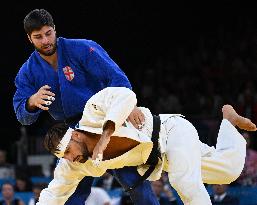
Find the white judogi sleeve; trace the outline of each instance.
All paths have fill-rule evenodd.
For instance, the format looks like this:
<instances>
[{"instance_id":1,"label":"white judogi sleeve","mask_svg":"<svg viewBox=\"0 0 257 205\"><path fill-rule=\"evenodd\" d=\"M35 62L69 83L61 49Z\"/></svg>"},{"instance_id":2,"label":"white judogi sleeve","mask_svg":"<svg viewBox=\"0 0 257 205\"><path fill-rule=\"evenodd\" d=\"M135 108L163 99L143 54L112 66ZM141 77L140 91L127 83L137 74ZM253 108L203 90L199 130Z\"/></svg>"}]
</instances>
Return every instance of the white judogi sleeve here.
<instances>
[{"instance_id":1,"label":"white judogi sleeve","mask_svg":"<svg viewBox=\"0 0 257 205\"><path fill-rule=\"evenodd\" d=\"M73 163L61 158L55 169L54 174L54 179L49 183L48 187L42 190L39 198L39 202L35 204L38 205L64 205L68 198L72 195L80 181L86 176L84 171L82 170L83 166L81 166L77 163Z\"/></svg>"},{"instance_id":2,"label":"white judogi sleeve","mask_svg":"<svg viewBox=\"0 0 257 205\"><path fill-rule=\"evenodd\" d=\"M84 109L82 118L79 124L79 128L84 127L88 127L84 130L95 132L94 128L103 128L105 124L108 120L115 122L115 130L121 126L125 122L129 115L137 104L137 99L135 93L129 89L125 87L107 87L97 93L90 98L87 102Z\"/></svg>"}]
</instances>

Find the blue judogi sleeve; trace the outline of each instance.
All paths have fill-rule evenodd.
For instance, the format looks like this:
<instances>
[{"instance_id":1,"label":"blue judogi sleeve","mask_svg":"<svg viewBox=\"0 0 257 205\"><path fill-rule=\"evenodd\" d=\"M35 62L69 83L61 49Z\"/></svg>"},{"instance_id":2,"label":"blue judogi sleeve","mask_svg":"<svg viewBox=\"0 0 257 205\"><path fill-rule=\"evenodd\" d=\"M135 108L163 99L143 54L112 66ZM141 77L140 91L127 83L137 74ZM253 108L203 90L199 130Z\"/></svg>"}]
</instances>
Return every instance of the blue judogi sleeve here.
<instances>
[{"instance_id":1,"label":"blue judogi sleeve","mask_svg":"<svg viewBox=\"0 0 257 205\"><path fill-rule=\"evenodd\" d=\"M20 69L20 70L15 79L15 85L17 89L14 95L13 102L14 110L17 118L20 123L24 125L29 125L36 121L42 111L41 109L38 109L34 112L29 112L26 108L26 103L29 97L38 91L35 88L32 78L32 74L31 76L30 73L27 68L27 63L26 63L21 67L25 69Z\"/></svg>"}]
</instances>

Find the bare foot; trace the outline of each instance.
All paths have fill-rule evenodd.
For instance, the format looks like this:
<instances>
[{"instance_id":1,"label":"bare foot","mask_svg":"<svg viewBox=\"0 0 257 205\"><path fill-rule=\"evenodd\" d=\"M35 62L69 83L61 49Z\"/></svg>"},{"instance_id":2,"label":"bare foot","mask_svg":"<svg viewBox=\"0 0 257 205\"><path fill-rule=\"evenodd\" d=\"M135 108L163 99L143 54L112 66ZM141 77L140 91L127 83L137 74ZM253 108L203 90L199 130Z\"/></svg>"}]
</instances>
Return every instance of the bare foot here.
<instances>
[{"instance_id":1,"label":"bare foot","mask_svg":"<svg viewBox=\"0 0 257 205\"><path fill-rule=\"evenodd\" d=\"M241 129L249 131L255 131L257 130L256 126L250 119L240 116L234 109L231 105L224 105L222 109L223 114L223 118L228 120L229 121L235 126L239 127Z\"/></svg>"}]
</instances>

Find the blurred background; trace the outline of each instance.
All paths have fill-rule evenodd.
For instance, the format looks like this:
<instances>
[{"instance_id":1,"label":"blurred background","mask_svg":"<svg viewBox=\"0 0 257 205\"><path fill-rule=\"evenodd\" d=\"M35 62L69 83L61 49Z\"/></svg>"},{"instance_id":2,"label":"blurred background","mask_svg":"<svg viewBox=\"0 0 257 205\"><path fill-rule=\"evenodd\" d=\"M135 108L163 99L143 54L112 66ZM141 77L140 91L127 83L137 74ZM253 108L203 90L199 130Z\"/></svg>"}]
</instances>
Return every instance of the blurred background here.
<instances>
[{"instance_id":1,"label":"blurred background","mask_svg":"<svg viewBox=\"0 0 257 205\"><path fill-rule=\"evenodd\" d=\"M223 104L230 103L243 115L251 118L253 122L257 123L257 15L257 1L246 1L238 2L230 0L218 1L177 1L173 2L155 1L151 2L145 1L85 1L59 2L44 1L39 3L6 2L0 11L1 24L1 70L0 81L1 111L0 172L1 185L9 181L14 189L14 194L18 194L27 204L29 197L33 196L33 186L40 185L39 190L51 180L55 159L46 152L42 145L42 138L52 121L47 112L42 113L39 120L35 124L28 126L21 126L15 116L12 104L12 98L15 91L14 79L19 69L34 50L31 46L23 29L23 19L28 12L36 8L46 8L53 16L58 36L70 38L84 38L93 40L100 44L127 75L131 82L133 89L138 96L139 106L149 107L155 114L162 113L180 113L186 116L197 128L201 140L210 145L215 145L218 128L221 118L221 108ZM257 205L257 137L255 133L243 133L249 142L248 147L251 152L251 156L239 180L233 184L223 189L233 196L238 196L240 205ZM126 204L130 203L118 185L109 175L101 178L96 185L109 193L112 204ZM171 204L181 203L172 187L167 187L168 182L164 173L159 185L161 196L166 196ZM17 187L17 179L25 180L29 187L21 190ZM208 186L210 193L214 195L215 190L219 189Z\"/></svg>"}]
</instances>

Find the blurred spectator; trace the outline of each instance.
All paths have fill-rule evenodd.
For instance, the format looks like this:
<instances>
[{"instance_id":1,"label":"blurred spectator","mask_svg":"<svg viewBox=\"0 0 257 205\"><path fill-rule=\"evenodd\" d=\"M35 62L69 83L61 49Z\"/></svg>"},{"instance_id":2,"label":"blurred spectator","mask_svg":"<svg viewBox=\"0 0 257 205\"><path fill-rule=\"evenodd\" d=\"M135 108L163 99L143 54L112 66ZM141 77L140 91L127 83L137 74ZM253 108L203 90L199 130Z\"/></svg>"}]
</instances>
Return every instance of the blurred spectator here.
<instances>
[{"instance_id":1,"label":"blurred spectator","mask_svg":"<svg viewBox=\"0 0 257 205\"><path fill-rule=\"evenodd\" d=\"M16 182L14 187L16 192L31 192L32 190L32 183L29 177L25 175L21 175L16 177Z\"/></svg>"},{"instance_id":2,"label":"blurred spectator","mask_svg":"<svg viewBox=\"0 0 257 205\"><path fill-rule=\"evenodd\" d=\"M239 177L236 181L238 184L246 186L256 186L257 184L257 151L251 148L251 134L247 132L243 132L242 134L244 137L247 143L246 156L244 169Z\"/></svg>"},{"instance_id":3,"label":"blurred spectator","mask_svg":"<svg viewBox=\"0 0 257 205\"><path fill-rule=\"evenodd\" d=\"M228 185L224 185L225 184L221 185L212 185L213 193L214 194L210 197L213 205L239 205L239 199L237 197L233 196L228 193L227 194Z\"/></svg>"},{"instance_id":4,"label":"blurred spectator","mask_svg":"<svg viewBox=\"0 0 257 205\"><path fill-rule=\"evenodd\" d=\"M166 185L164 185L164 183L162 179L159 180L150 182L152 183L152 188L160 204L161 205L177 205L176 199L173 194L170 188Z\"/></svg>"},{"instance_id":5,"label":"blurred spectator","mask_svg":"<svg viewBox=\"0 0 257 205\"><path fill-rule=\"evenodd\" d=\"M36 205L36 204L38 201L40 194L44 187L45 189L46 185L42 184L34 184L32 190L33 194L34 194L32 198L31 197L28 203L28 205Z\"/></svg>"},{"instance_id":6,"label":"blurred spectator","mask_svg":"<svg viewBox=\"0 0 257 205\"><path fill-rule=\"evenodd\" d=\"M107 192L102 188L98 187L92 187L91 190L91 192L85 203L85 205L111 205L111 199Z\"/></svg>"},{"instance_id":7,"label":"blurred spectator","mask_svg":"<svg viewBox=\"0 0 257 205\"><path fill-rule=\"evenodd\" d=\"M7 162L6 157L6 151L4 150L0 150L0 179L3 179L14 178L15 174L15 169L14 165L11 164Z\"/></svg>"},{"instance_id":8,"label":"blurred spectator","mask_svg":"<svg viewBox=\"0 0 257 205\"><path fill-rule=\"evenodd\" d=\"M248 81L244 87L245 87L242 93L239 94L238 99L238 105L237 109L239 113L246 117L250 119L255 123L257 123L257 107L256 94L254 84L252 81Z\"/></svg>"},{"instance_id":9,"label":"blurred spectator","mask_svg":"<svg viewBox=\"0 0 257 205\"><path fill-rule=\"evenodd\" d=\"M181 113L181 104L179 99L177 95L169 91L169 89L165 88L160 89L159 93L159 97L157 98L156 109L157 113Z\"/></svg>"},{"instance_id":10,"label":"blurred spectator","mask_svg":"<svg viewBox=\"0 0 257 205\"><path fill-rule=\"evenodd\" d=\"M0 201L0 205L25 205L25 203L20 199L14 197L14 188L12 184L8 183L4 183L2 186L2 191L1 189L3 199Z\"/></svg>"},{"instance_id":11,"label":"blurred spectator","mask_svg":"<svg viewBox=\"0 0 257 205\"><path fill-rule=\"evenodd\" d=\"M95 184L95 187L100 187L104 189L105 191L109 191L109 190L117 188L121 188L121 186L114 177L110 174L106 172L103 176L99 177Z\"/></svg>"}]
</instances>

